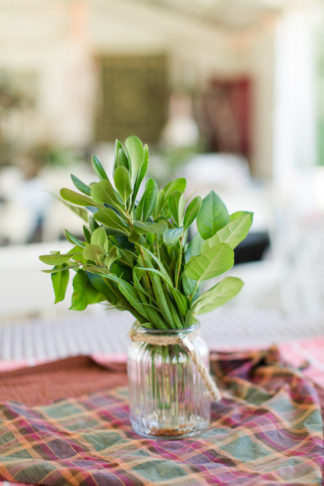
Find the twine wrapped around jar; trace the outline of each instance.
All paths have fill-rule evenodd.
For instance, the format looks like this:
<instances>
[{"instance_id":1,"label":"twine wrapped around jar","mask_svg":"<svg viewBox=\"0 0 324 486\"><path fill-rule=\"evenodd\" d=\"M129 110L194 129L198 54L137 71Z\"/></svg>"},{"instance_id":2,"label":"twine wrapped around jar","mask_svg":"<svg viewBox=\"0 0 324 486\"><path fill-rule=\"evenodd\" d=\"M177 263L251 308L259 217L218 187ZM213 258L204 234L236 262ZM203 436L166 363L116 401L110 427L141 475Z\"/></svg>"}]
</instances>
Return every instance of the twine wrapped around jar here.
<instances>
[{"instance_id":1,"label":"twine wrapped around jar","mask_svg":"<svg viewBox=\"0 0 324 486\"><path fill-rule=\"evenodd\" d=\"M158 336L140 333L133 327L130 332L130 339L134 342L143 342L147 344L160 346L177 345L181 345L185 348L200 374L205 385L211 396L214 401L221 401L221 394L215 382L211 376L207 368L202 361L196 351L189 337L193 337L199 334L199 329L194 330L186 335L181 332L175 336L164 334Z\"/></svg>"}]
</instances>

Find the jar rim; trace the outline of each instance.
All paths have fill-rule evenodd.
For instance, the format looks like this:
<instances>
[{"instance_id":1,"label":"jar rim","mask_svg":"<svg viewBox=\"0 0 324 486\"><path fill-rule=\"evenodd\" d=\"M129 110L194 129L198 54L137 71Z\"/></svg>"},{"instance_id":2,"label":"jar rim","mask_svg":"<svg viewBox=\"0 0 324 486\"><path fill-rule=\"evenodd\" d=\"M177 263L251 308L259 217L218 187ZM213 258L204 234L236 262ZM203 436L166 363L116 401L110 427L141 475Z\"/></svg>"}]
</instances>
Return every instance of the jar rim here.
<instances>
[{"instance_id":1,"label":"jar rim","mask_svg":"<svg viewBox=\"0 0 324 486\"><path fill-rule=\"evenodd\" d=\"M136 327L136 333L144 334L161 335L177 335L182 333L185 334L189 334L196 331L201 327L199 322L196 323L189 327L178 329L151 329L141 326Z\"/></svg>"}]
</instances>

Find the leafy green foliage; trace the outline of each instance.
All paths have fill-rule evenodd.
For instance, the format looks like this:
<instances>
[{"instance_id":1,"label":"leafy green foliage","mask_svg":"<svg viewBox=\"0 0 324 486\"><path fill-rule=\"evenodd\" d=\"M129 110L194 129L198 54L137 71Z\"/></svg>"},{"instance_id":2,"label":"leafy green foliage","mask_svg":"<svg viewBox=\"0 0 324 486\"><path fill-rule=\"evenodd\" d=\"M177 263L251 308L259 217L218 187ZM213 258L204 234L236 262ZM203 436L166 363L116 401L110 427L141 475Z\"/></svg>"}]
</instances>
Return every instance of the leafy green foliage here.
<instances>
[{"instance_id":1,"label":"leafy green foliage","mask_svg":"<svg viewBox=\"0 0 324 486\"><path fill-rule=\"evenodd\" d=\"M94 215L94 219L99 222L104 224L107 227L122 233L128 234L129 229L126 223L113 209L109 208L102 208L97 211Z\"/></svg>"},{"instance_id":2,"label":"leafy green foliage","mask_svg":"<svg viewBox=\"0 0 324 486\"><path fill-rule=\"evenodd\" d=\"M218 231L216 233L213 237L204 241L202 248L204 250L218 243L226 243L234 249L247 235L253 221L253 213L247 212L242 212L237 216L230 220L230 222Z\"/></svg>"},{"instance_id":3,"label":"leafy green foliage","mask_svg":"<svg viewBox=\"0 0 324 486\"><path fill-rule=\"evenodd\" d=\"M96 155L93 155L92 160L92 166L94 171L99 178L99 179L104 180L108 180L108 177L99 159Z\"/></svg>"},{"instance_id":4,"label":"leafy green foliage","mask_svg":"<svg viewBox=\"0 0 324 486\"><path fill-rule=\"evenodd\" d=\"M91 190L89 186L82 182L79 178L72 174L71 173L71 177L72 181L77 189L84 194L88 196L91 196Z\"/></svg>"},{"instance_id":5,"label":"leafy green foliage","mask_svg":"<svg viewBox=\"0 0 324 486\"><path fill-rule=\"evenodd\" d=\"M114 179L115 185L120 195L124 202L126 202L132 192L132 190L130 176L129 172L125 166L121 165L117 167L114 173Z\"/></svg>"},{"instance_id":6,"label":"leafy green foliage","mask_svg":"<svg viewBox=\"0 0 324 486\"><path fill-rule=\"evenodd\" d=\"M139 221L135 221L134 226L135 229L138 234L163 234L167 229L167 225L166 223L161 221L157 223L153 223L149 222L144 223Z\"/></svg>"},{"instance_id":7,"label":"leafy green foliage","mask_svg":"<svg viewBox=\"0 0 324 486\"><path fill-rule=\"evenodd\" d=\"M197 217L197 227L200 234L203 239L208 239L215 235L216 231L217 231L226 225L229 221L229 215L226 207L224 203L214 191L212 191L203 199L201 207Z\"/></svg>"},{"instance_id":8,"label":"leafy green foliage","mask_svg":"<svg viewBox=\"0 0 324 486\"><path fill-rule=\"evenodd\" d=\"M170 195L171 195L176 192L180 192L182 195L185 191L186 187L186 179L182 178L179 178L175 180L170 182L164 187L164 192L166 200Z\"/></svg>"},{"instance_id":9,"label":"leafy green foliage","mask_svg":"<svg viewBox=\"0 0 324 486\"><path fill-rule=\"evenodd\" d=\"M176 225L181 226L183 219L184 212L185 206L185 201L184 196L181 192L177 191L171 194L169 198L169 206L172 218L176 224Z\"/></svg>"},{"instance_id":10,"label":"leafy green foliage","mask_svg":"<svg viewBox=\"0 0 324 486\"><path fill-rule=\"evenodd\" d=\"M93 261L99 265L102 261L104 257L105 254L103 248L102 248L98 245L92 244L88 244L84 247L83 252L83 257L87 260Z\"/></svg>"},{"instance_id":11,"label":"leafy green foliage","mask_svg":"<svg viewBox=\"0 0 324 486\"><path fill-rule=\"evenodd\" d=\"M62 265L58 265L54 267L54 270L59 270L54 273L51 274L51 278L54 291L55 295L55 304L64 300L69 279L69 272L65 265L63 263Z\"/></svg>"},{"instance_id":12,"label":"leafy green foliage","mask_svg":"<svg viewBox=\"0 0 324 486\"><path fill-rule=\"evenodd\" d=\"M132 136L127 138L125 145L128 156L128 160L130 161L131 173L131 177L133 184L136 180L138 174L142 165L144 158L144 149L141 141L135 136Z\"/></svg>"},{"instance_id":13,"label":"leafy green foliage","mask_svg":"<svg viewBox=\"0 0 324 486\"><path fill-rule=\"evenodd\" d=\"M70 203L81 206L97 206L97 204L90 198L82 194L80 194L74 191L67 188L63 188L62 190L61 188L60 194L62 198Z\"/></svg>"},{"instance_id":14,"label":"leafy green foliage","mask_svg":"<svg viewBox=\"0 0 324 486\"><path fill-rule=\"evenodd\" d=\"M73 245L67 255L56 252L40 256L41 261L54 267L44 272L50 273L55 295L55 303L62 301L65 297L70 271L74 272L71 309L81 311L91 304L99 302L107 302L118 309L130 311L140 323L148 328L169 329L179 329L192 325L196 315L209 311L225 303L237 294L244 283L234 277L226 277L205 292L201 293L202 282L219 276L231 268L234 262L233 249L245 238L252 223L253 213L240 211L230 216L223 201L212 191L202 200L199 195L187 202L185 197L186 181L183 177L172 181L160 190L153 179L147 179L141 198L137 197L146 175L149 158L148 147L134 136L127 138L124 147L117 139L116 144L113 177L111 181L98 158L93 155L92 166L98 180L88 185L74 175L70 175L77 192L64 187L60 192L62 202L84 220L83 229L84 241L65 230L66 239ZM191 234L196 223L198 231L188 242L189 229Z\"/></svg>"},{"instance_id":15,"label":"leafy green foliage","mask_svg":"<svg viewBox=\"0 0 324 486\"><path fill-rule=\"evenodd\" d=\"M108 241L108 238L106 232L103 227L97 227L92 233L90 239L91 244L100 246L106 253L108 250L109 245Z\"/></svg>"},{"instance_id":16,"label":"leafy green foliage","mask_svg":"<svg viewBox=\"0 0 324 486\"><path fill-rule=\"evenodd\" d=\"M68 254L60 254L59 252L55 252L55 253L47 255L42 255L38 258L44 263L50 265L60 265L69 261L72 255Z\"/></svg>"},{"instance_id":17,"label":"leafy green foliage","mask_svg":"<svg viewBox=\"0 0 324 486\"><path fill-rule=\"evenodd\" d=\"M149 154L147 145L145 145L144 148L144 152L143 161L140 167L140 169L136 177L133 191L132 200L132 204L134 204L141 184L146 174L148 166L149 160Z\"/></svg>"},{"instance_id":18,"label":"leafy green foliage","mask_svg":"<svg viewBox=\"0 0 324 486\"><path fill-rule=\"evenodd\" d=\"M73 286L72 303L69 309L80 311L85 309L90 304L96 303L102 301L105 297L97 291L91 284L86 273L82 270L78 270L73 280Z\"/></svg>"},{"instance_id":19,"label":"leafy green foliage","mask_svg":"<svg viewBox=\"0 0 324 486\"><path fill-rule=\"evenodd\" d=\"M73 235L67 230L64 231L67 240L71 243L80 247L83 248L84 244L84 243L79 240L78 238Z\"/></svg>"},{"instance_id":20,"label":"leafy green foliage","mask_svg":"<svg viewBox=\"0 0 324 486\"><path fill-rule=\"evenodd\" d=\"M135 213L138 220L145 221L152 215L156 202L158 190L157 184L153 179L149 179L146 184L144 192L142 197L137 207Z\"/></svg>"},{"instance_id":21,"label":"leafy green foliage","mask_svg":"<svg viewBox=\"0 0 324 486\"><path fill-rule=\"evenodd\" d=\"M222 305L223 305L236 295L240 291L243 286L243 282L239 278L233 277L226 277L204 293L195 301L193 306L196 314L201 314L209 312Z\"/></svg>"},{"instance_id":22,"label":"leafy green foliage","mask_svg":"<svg viewBox=\"0 0 324 486\"><path fill-rule=\"evenodd\" d=\"M94 183L91 188L91 196L93 200L97 203L105 204L105 203L113 206L117 205L118 207L122 207L122 202L117 192L113 187L110 181L108 180L103 180L97 183Z\"/></svg>"},{"instance_id":23,"label":"leafy green foliage","mask_svg":"<svg viewBox=\"0 0 324 486\"><path fill-rule=\"evenodd\" d=\"M188 229L192 223L193 223L197 216L201 207L202 201L201 197L197 196L189 203L184 216L184 222L183 224L186 229Z\"/></svg>"},{"instance_id":24,"label":"leafy green foliage","mask_svg":"<svg viewBox=\"0 0 324 486\"><path fill-rule=\"evenodd\" d=\"M164 231L163 236L163 240L166 246L173 246L178 242L180 238L183 234L184 228L182 227L178 227L180 228L174 228Z\"/></svg>"},{"instance_id":25,"label":"leafy green foliage","mask_svg":"<svg viewBox=\"0 0 324 486\"><path fill-rule=\"evenodd\" d=\"M217 244L206 250L201 254L190 259L186 265L184 271L185 275L190 278L198 281L213 278L229 270L234 265L234 254L230 246L224 243Z\"/></svg>"}]
</instances>

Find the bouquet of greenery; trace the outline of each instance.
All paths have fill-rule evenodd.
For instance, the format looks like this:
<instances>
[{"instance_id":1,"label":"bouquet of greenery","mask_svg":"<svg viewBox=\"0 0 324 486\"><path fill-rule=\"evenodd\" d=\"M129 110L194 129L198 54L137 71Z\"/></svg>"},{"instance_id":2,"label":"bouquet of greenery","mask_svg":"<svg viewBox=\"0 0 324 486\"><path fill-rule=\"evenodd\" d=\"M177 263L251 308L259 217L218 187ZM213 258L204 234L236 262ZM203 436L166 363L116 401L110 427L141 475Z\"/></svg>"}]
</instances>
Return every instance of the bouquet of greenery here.
<instances>
[{"instance_id":1,"label":"bouquet of greenery","mask_svg":"<svg viewBox=\"0 0 324 486\"><path fill-rule=\"evenodd\" d=\"M151 329L180 329L190 327L195 321L197 315L208 312L225 303L239 292L243 284L240 279L228 276L219 281L207 291L201 292L201 284L228 271L234 264L234 248L245 238L252 223L252 213L241 211L230 214L222 200L212 191L203 199L197 195L188 202L185 197L186 180L181 178L171 181L160 190L152 177L146 181L144 190L140 191L148 168L149 156L148 148L135 135L126 139L124 147L117 140L112 184L97 157L93 155L92 166L99 180L88 185L72 174L72 180L78 192L65 188L61 189L60 196L64 203L84 220L82 241L66 230L66 237L73 246L66 255L56 251L40 256L40 260L54 267L45 271L51 274L56 303L64 299L69 278L69 271L74 270L72 304L70 309L82 311L90 304L104 301L117 309L129 311L143 327ZM195 226L198 230L190 240Z\"/></svg>"}]
</instances>

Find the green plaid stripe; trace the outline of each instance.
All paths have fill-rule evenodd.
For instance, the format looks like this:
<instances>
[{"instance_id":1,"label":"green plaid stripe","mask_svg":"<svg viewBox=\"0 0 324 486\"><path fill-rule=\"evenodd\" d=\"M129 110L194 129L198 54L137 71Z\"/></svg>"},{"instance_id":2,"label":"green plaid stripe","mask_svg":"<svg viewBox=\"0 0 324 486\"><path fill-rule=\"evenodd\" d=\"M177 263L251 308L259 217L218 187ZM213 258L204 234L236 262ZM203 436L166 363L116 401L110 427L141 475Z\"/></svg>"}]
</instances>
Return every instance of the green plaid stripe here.
<instances>
[{"instance_id":1,"label":"green plaid stripe","mask_svg":"<svg viewBox=\"0 0 324 486\"><path fill-rule=\"evenodd\" d=\"M318 397L312 384L297 371L293 371L277 360L278 356L271 351L267 353L212 356L213 369L223 385L223 401L212 406L212 427L198 438L182 440L150 440L141 438L132 431L128 417L127 388L118 388L111 391L96 393L80 399L63 400L46 406L28 407L18 402L5 402L0 405L0 478L12 481L46 485L149 485L153 484L166 485L270 485L274 484L299 485L320 485L322 481L321 467L323 463L323 426Z\"/></svg>"}]
</instances>

